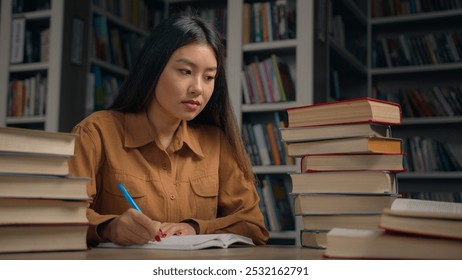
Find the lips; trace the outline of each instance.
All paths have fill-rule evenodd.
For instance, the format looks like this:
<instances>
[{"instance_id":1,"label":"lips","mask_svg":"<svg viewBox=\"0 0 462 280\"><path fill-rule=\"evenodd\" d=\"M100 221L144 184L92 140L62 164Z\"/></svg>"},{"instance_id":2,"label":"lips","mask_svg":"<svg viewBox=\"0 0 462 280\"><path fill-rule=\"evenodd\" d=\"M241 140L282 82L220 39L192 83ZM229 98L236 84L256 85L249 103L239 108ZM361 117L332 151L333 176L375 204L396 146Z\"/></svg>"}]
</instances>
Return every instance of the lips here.
<instances>
[{"instance_id":1,"label":"lips","mask_svg":"<svg viewBox=\"0 0 462 280\"><path fill-rule=\"evenodd\" d=\"M194 111L199 109L200 108L200 104L202 104L198 101L194 100L190 100L182 102L189 110Z\"/></svg>"},{"instance_id":2,"label":"lips","mask_svg":"<svg viewBox=\"0 0 462 280\"><path fill-rule=\"evenodd\" d=\"M198 101L193 100L190 100L182 102L183 103L194 105L199 106L200 104L200 102Z\"/></svg>"}]
</instances>

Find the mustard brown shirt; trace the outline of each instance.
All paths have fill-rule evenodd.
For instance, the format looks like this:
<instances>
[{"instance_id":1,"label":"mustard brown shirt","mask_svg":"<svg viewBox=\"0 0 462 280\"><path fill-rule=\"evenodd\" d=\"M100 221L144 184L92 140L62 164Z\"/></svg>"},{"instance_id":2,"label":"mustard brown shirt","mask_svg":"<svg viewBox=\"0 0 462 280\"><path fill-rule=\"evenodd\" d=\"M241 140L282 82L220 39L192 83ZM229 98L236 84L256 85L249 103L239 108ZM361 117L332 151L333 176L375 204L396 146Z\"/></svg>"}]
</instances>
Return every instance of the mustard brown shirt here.
<instances>
[{"instance_id":1,"label":"mustard brown shirt","mask_svg":"<svg viewBox=\"0 0 462 280\"><path fill-rule=\"evenodd\" d=\"M72 175L92 178L88 186L88 193L94 199L87 213L90 224L87 240L91 246L102 241L96 230L97 226L125 212L130 206L118 188L117 182L123 183L128 191L145 214L152 219L161 222L194 222L198 224L200 234L217 233L235 233L250 237L257 244L264 244L268 239L268 232L265 227L263 218L258 206L259 199L253 183L245 178L233 156L233 152L224 135L218 128L204 125L190 125L183 121L174 136L170 146L165 149L161 145L155 132L150 126L146 113L124 113L107 110L94 113L73 128L73 133L78 135L75 151L76 156L70 160L70 170Z\"/></svg>"}]
</instances>

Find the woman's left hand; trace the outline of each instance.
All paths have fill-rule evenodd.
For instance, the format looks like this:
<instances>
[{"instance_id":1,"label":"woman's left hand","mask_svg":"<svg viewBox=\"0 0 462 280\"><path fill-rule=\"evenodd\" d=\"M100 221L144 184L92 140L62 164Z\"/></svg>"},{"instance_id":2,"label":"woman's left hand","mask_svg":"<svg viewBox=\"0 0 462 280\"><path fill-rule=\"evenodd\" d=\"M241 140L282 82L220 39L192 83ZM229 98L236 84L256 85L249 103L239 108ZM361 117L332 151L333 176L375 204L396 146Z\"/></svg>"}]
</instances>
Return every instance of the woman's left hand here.
<instances>
[{"instance_id":1,"label":"woman's left hand","mask_svg":"<svg viewBox=\"0 0 462 280\"><path fill-rule=\"evenodd\" d=\"M191 224L187 223L162 223L160 227L163 233L162 238L165 238L174 235L193 235L197 234L195 229Z\"/></svg>"}]
</instances>

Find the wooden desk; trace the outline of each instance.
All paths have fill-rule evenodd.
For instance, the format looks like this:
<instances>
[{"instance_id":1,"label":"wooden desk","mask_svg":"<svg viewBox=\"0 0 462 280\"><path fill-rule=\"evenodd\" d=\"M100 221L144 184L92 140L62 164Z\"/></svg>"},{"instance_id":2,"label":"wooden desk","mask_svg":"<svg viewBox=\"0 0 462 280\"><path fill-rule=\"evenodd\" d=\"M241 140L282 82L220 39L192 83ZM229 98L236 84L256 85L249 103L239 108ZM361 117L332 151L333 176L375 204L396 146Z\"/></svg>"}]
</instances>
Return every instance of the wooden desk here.
<instances>
[{"instance_id":1,"label":"wooden desk","mask_svg":"<svg viewBox=\"0 0 462 280\"><path fill-rule=\"evenodd\" d=\"M191 251L153 250L133 249L93 248L87 251L67 252L18 253L12 254L0 254L0 260L37 260L41 259L46 260L153 260L157 259L170 260L174 259L195 260L199 259L216 260L230 259L241 260L257 260L261 259L270 260L315 260L322 259L323 250L304 248L293 246L274 246L245 247L222 249L210 249Z\"/></svg>"}]
</instances>

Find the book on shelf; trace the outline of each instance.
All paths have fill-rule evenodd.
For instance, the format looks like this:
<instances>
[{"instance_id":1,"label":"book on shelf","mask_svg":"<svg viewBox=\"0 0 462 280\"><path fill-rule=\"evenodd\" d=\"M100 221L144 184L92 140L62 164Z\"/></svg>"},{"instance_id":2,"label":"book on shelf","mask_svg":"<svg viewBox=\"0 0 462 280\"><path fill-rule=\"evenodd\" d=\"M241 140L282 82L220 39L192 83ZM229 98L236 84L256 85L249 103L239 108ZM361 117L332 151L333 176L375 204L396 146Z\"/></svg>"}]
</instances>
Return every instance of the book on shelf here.
<instances>
[{"instance_id":1,"label":"book on shelf","mask_svg":"<svg viewBox=\"0 0 462 280\"><path fill-rule=\"evenodd\" d=\"M300 243L302 247L305 247L315 249L325 249L327 245L327 236L328 230L311 230L303 229L301 230L300 231Z\"/></svg>"},{"instance_id":2,"label":"book on shelf","mask_svg":"<svg viewBox=\"0 0 462 280\"><path fill-rule=\"evenodd\" d=\"M0 225L0 253L32 252L45 251L62 251L83 250L87 250L86 238L88 224L82 224L22 224L20 225Z\"/></svg>"},{"instance_id":3,"label":"book on shelf","mask_svg":"<svg viewBox=\"0 0 462 280\"><path fill-rule=\"evenodd\" d=\"M402 140L398 138L380 137L354 137L350 138L345 138L333 139L288 143L288 156L301 157L308 154L335 154L346 153L350 154L355 153L393 154L397 154L402 152Z\"/></svg>"},{"instance_id":4,"label":"book on shelf","mask_svg":"<svg viewBox=\"0 0 462 280\"><path fill-rule=\"evenodd\" d=\"M340 214L318 215L302 215L303 229L308 230L330 230L337 227L345 228L368 229L378 229L379 224L380 220L382 214L378 213L373 214Z\"/></svg>"},{"instance_id":5,"label":"book on shelf","mask_svg":"<svg viewBox=\"0 0 462 280\"><path fill-rule=\"evenodd\" d=\"M71 224L84 224L88 223L86 215L86 210L89 204L89 200L74 200L21 198L1 198L0 199L0 225L13 224L56 224L60 223Z\"/></svg>"},{"instance_id":6,"label":"book on shelf","mask_svg":"<svg viewBox=\"0 0 462 280\"><path fill-rule=\"evenodd\" d=\"M57 132L51 132L38 130L7 127L0 127L0 152L15 152L44 154L55 155L61 155L70 156L74 155L74 148L76 136L74 134Z\"/></svg>"},{"instance_id":7,"label":"book on shelf","mask_svg":"<svg viewBox=\"0 0 462 280\"><path fill-rule=\"evenodd\" d=\"M315 215L338 214L371 214L382 213L384 208L389 208L392 202L399 196L395 194L350 194L338 193L336 194L332 193L330 194L296 194L294 197L294 209L295 215Z\"/></svg>"},{"instance_id":8,"label":"book on shelf","mask_svg":"<svg viewBox=\"0 0 462 280\"><path fill-rule=\"evenodd\" d=\"M279 214L278 215L278 210L275 197L274 195L270 176L266 176L261 179L262 189L262 195L261 199L262 199L265 206L268 224L269 226L269 230L274 231L282 231L282 226Z\"/></svg>"},{"instance_id":9,"label":"book on shelf","mask_svg":"<svg viewBox=\"0 0 462 280\"><path fill-rule=\"evenodd\" d=\"M314 154L303 156L300 163L302 172L329 171L351 171L355 170L386 171L401 172L405 171L404 164L403 165L404 153L398 154L318 154L320 155Z\"/></svg>"},{"instance_id":10,"label":"book on shelf","mask_svg":"<svg viewBox=\"0 0 462 280\"><path fill-rule=\"evenodd\" d=\"M47 62L49 59L50 53L50 28L48 28L40 32L40 61L43 62Z\"/></svg>"},{"instance_id":11,"label":"book on shelf","mask_svg":"<svg viewBox=\"0 0 462 280\"><path fill-rule=\"evenodd\" d=\"M319 172L297 173L290 173L289 176L291 179L292 193L397 193L397 182L395 173L386 171L332 171L330 172Z\"/></svg>"},{"instance_id":12,"label":"book on shelf","mask_svg":"<svg viewBox=\"0 0 462 280\"><path fill-rule=\"evenodd\" d=\"M379 227L388 231L431 236L436 237L453 238L462 239L462 203L425 200L401 198L394 201L389 208L384 209L379 225Z\"/></svg>"},{"instance_id":13,"label":"book on shelf","mask_svg":"<svg viewBox=\"0 0 462 280\"><path fill-rule=\"evenodd\" d=\"M250 238L237 234L227 233L225 234L212 234L190 235L184 235L180 236L174 235L163 239L159 242L155 242L153 241L143 245L135 245L123 246L108 242L99 244L98 248L118 248L141 249L177 250L197 250L209 248L227 248L233 246L256 246Z\"/></svg>"},{"instance_id":14,"label":"book on shelf","mask_svg":"<svg viewBox=\"0 0 462 280\"><path fill-rule=\"evenodd\" d=\"M64 176L69 174L69 166L68 162L69 156L43 154L21 153L16 153L0 152L0 173L25 174L48 175Z\"/></svg>"},{"instance_id":15,"label":"book on shelf","mask_svg":"<svg viewBox=\"0 0 462 280\"><path fill-rule=\"evenodd\" d=\"M86 188L89 178L75 177L47 176L0 173L0 197L21 198L36 198L59 199L68 199L81 200L89 199Z\"/></svg>"},{"instance_id":16,"label":"book on shelf","mask_svg":"<svg viewBox=\"0 0 462 280\"><path fill-rule=\"evenodd\" d=\"M324 125L345 124L371 122L393 125L401 124L401 108L399 104L372 98L363 97L352 99L328 102L302 106L292 107L286 109L288 120L288 127L296 127L307 126Z\"/></svg>"},{"instance_id":17,"label":"book on shelf","mask_svg":"<svg viewBox=\"0 0 462 280\"><path fill-rule=\"evenodd\" d=\"M295 230L295 221L293 209L291 205L289 194L288 186L285 180L268 176L266 178L269 182L271 189L271 195L273 196L275 204L275 209L279 222L281 226L280 230L284 231L291 230Z\"/></svg>"},{"instance_id":18,"label":"book on shelf","mask_svg":"<svg viewBox=\"0 0 462 280\"><path fill-rule=\"evenodd\" d=\"M327 233L327 247L324 256L330 258L355 259L440 259L448 260L449 259L462 259L462 240L458 239L440 238L432 238L423 236L390 234L382 230L352 229L335 228Z\"/></svg>"},{"instance_id":19,"label":"book on shelf","mask_svg":"<svg viewBox=\"0 0 462 280\"><path fill-rule=\"evenodd\" d=\"M332 139L356 137L391 137L391 130L390 126L376 123L366 122L367 123L350 124L319 126L296 127L290 128L280 127L280 133L283 141L288 142L299 142L319 140Z\"/></svg>"},{"instance_id":20,"label":"book on shelf","mask_svg":"<svg viewBox=\"0 0 462 280\"><path fill-rule=\"evenodd\" d=\"M110 35L108 27L107 18L103 16L93 16L93 27L95 31L96 56L101 59L109 63L113 63L114 59L113 58L113 52L112 48Z\"/></svg>"},{"instance_id":21,"label":"book on shelf","mask_svg":"<svg viewBox=\"0 0 462 280\"><path fill-rule=\"evenodd\" d=\"M26 20L23 16L19 18L13 18L11 25L12 25L11 30L11 52L10 63L14 64L19 63L23 63L24 61L25 38L26 28Z\"/></svg>"}]
</instances>

